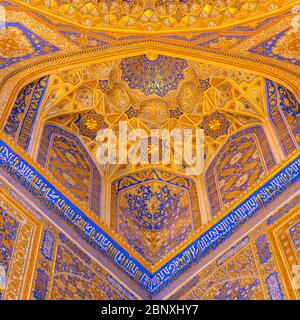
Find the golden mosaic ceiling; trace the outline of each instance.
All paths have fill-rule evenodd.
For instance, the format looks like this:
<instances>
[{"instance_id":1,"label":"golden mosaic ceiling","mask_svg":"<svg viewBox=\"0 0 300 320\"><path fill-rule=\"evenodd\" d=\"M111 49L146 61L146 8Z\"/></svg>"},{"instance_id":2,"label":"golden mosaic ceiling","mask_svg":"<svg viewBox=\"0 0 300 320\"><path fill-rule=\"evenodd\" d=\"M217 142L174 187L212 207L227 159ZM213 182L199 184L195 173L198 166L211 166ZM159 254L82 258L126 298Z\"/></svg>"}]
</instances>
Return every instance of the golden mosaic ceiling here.
<instances>
[{"instance_id":1,"label":"golden mosaic ceiling","mask_svg":"<svg viewBox=\"0 0 300 320\"><path fill-rule=\"evenodd\" d=\"M29 204L34 198L34 210L48 207L38 218L45 216L47 230L54 234L54 226L48 226L54 216L61 229L56 232L62 242L61 230L67 230L75 242L79 239L73 231L82 236L84 227L73 209L94 222L100 232L114 240L106 260L97 254L97 261L108 270L117 262L115 252L125 253L150 272L150 285L158 283L159 295L145 284L145 293L168 297L184 283L193 273L183 274L186 269L181 254L186 252L192 257L191 245L201 245L210 254L201 261L203 250L191 260L189 273L218 257L216 261L195 278L197 282L181 296L198 298L200 290L207 292L202 275L222 272L216 286L223 285L223 280L234 281L245 270L245 275L256 276L255 283L259 282L276 297L279 290L274 290L274 277L279 271L270 256L266 255L267 223L245 236L260 219L286 217L286 212L269 216L279 201L290 210L291 206L285 202L297 188L282 181L280 192L274 191L275 203L258 197L268 183L274 182L291 168L290 164L299 154L299 105L296 97L285 86L299 87L299 31L292 28L295 14L290 9L294 1L183 1L124 1L53 0L36 1L13 1L26 5L29 9L5 2L8 23L0 38L0 71L1 108L7 106L2 114L5 122L3 141L18 156L13 163L11 153L3 166L4 178L14 176L13 183L28 181L28 189L20 196L19 184L13 195L24 201L30 191ZM120 121L127 121L129 129L143 129L148 135L151 129L188 129L202 128L204 132L205 171L190 178L186 173L187 163L177 164L172 158L170 164L152 164L99 164L96 151L100 145L96 135L102 128L112 128L117 133ZM261 257L271 261L256 270L247 268L242 264L230 278L222 268L227 268L226 259L232 263L232 250L245 250L249 258L253 246L253 259L245 262L258 266ZM231 230L223 223L257 200L257 211L250 210ZM44 265L46 248L60 248L60 244L44 245L45 239L37 230L37 238L41 239L42 258L35 264L38 270ZM127 268L119 270L113 266L114 275L135 292L135 283L127 280ZM210 243L206 241L218 228L227 232ZM165 267L173 264L182 266L181 273L171 274ZM55 291L55 274L48 279L54 286L45 288L45 295ZM244 238L224 255L220 255L227 244L233 245L238 238ZM91 256L95 247L82 246L82 238L77 244ZM34 178L22 167L23 162L36 170ZM59 193L59 200L47 191L44 182ZM148 141L148 149L139 150L149 157L158 150L150 150ZM160 269L168 275L160 286ZM136 141L128 141L129 151L133 150ZM219 298L219 293L209 292L206 296ZM16 100L17 85L23 87ZM39 283L30 273L30 278L38 287ZM217 28L216 32L196 31ZM133 279L139 281L139 268ZM255 220L240 227L253 216ZM23 179L18 168L29 178ZM70 261L76 254L63 259ZM210 288L216 287L207 279ZM61 254L52 254L59 259ZM257 296L262 297L262 289ZM75 217L74 224L69 223Z\"/></svg>"},{"instance_id":2,"label":"golden mosaic ceiling","mask_svg":"<svg viewBox=\"0 0 300 320\"><path fill-rule=\"evenodd\" d=\"M263 100L264 88L263 79L251 74L187 60L165 56L151 54L137 56L68 70L51 76L51 82L42 118L43 122L57 122L67 127L80 136L92 153L96 148L96 134L99 129L108 127L118 131L119 121L128 121L130 129L141 128L148 132L156 128L172 130L176 128L203 128L205 133L205 147L206 161L210 160L231 134L250 124L261 123L265 117L265 108ZM132 167L116 166L109 169L111 175L120 174L138 167ZM171 169L183 172L183 168L171 164Z\"/></svg>"},{"instance_id":3,"label":"golden mosaic ceiling","mask_svg":"<svg viewBox=\"0 0 300 320\"><path fill-rule=\"evenodd\" d=\"M17 2L27 5L33 10L37 10L44 14L59 17L69 22L89 28L104 29L110 29L114 28L135 31L133 32L156 31L174 31L174 27L178 30L222 27L236 24L249 19L274 13L285 9L297 1L269 0L212 0L208 1L182 0L92 0L88 1L68 0L50 0L46 1L42 0L22 0Z\"/></svg>"}]
</instances>

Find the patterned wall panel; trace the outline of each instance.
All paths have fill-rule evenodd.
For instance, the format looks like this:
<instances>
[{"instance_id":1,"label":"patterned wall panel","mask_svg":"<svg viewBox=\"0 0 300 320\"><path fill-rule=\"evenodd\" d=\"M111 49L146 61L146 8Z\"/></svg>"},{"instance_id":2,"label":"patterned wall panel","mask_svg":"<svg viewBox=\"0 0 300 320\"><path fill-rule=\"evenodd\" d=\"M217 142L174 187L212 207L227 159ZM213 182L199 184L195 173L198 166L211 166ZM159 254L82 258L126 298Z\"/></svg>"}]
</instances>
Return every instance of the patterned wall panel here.
<instances>
[{"instance_id":1,"label":"patterned wall panel","mask_svg":"<svg viewBox=\"0 0 300 320\"><path fill-rule=\"evenodd\" d=\"M272 122L275 128L285 154L287 155L296 149L296 145L300 145L300 106L299 102L293 94L287 89L281 85L279 85L270 80L266 80L266 89L268 106L268 110L271 117Z\"/></svg>"},{"instance_id":2,"label":"patterned wall panel","mask_svg":"<svg viewBox=\"0 0 300 320\"><path fill-rule=\"evenodd\" d=\"M86 299L93 300L117 300L136 299L108 273L96 263L73 242L62 233L60 233L52 224L46 224L43 233L43 240L40 247L34 278L33 288L31 294L31 299L38 300L43 300L47 299L56 300L82 300Z\"/></svg>"},{"instance_id":3,"label":"patterned wall panel","mask_svg":"<svg viewBox=\"0 0 300 320\"><path fill-rule=\"evenodd\" d=\"M281 85L277 85L279 96L280 106L284 114L286 120L294 138L297 146L300 146L300 103L293 93L291 93L288 89Z\"/></svg>"},{"instance_id":4,"label":"patterned wall panel","mask_svg":"<svg viewBox=\"0 0 300 320\"><path fill-rule=\"evenodd\" d=\"M201 219L198 204L197 195L191 190L196 189L192 180L159 170L151 170L151 169L124 177L114 182L112 188L112 217L113 221L112 225L121 237L125 239L127 243L144 257L148 263L153 264L157 262L194 232L201 224Z\"/></svg>"},{"instance_id":5,"label":"patterned wall panel","mask_svg":"<svg viewBox=\"0 0 300 320\"><path fill-rule=\"evenodd\" d=\"M285 214L281 219L272 222L270 234L273 245L276 251L281 274L286 283L290 298L291 299L300 300L300 248L299 244L300 238L300 211L299 200L300 196L295 200L293 208L289 208L289 215Z\"/></svg>"},{"instance_id":6,"label":"patterned wall panel","mask_svg":"<svg viewBox=\"0 0 300 320\"><path fill-rule=\"evenodd\" d=\"M100 267L79 247L40 215L33 210L30 211L45 225L41 233L38 227L38 221L31 222L32 218L27 211L30 209L28 202L17 196L14 191L9 188L10 192L19 203L19 210L15 208L16 204L12 199L6 198L2 181L0 180L1 191L0 196L0 207L15 220L19 222L19 228L12 255L10 270L8 277L0 270L0 284L7 283L4 298L20 299L25 278L31 278L26 273L27 265L34 269L34 280L32 284L31 299L79 299L84 298L135 299L130 293L110 275ZM213 299L256 299L262 297L266 299L286 299L296 297L297 292L292 288L291 284L294 267L300 265L299 254L299 196L278 210L264 223L252 231L220 257L190 282L182 287L177 294L172 297L181 298L200 299L204 298ZM40 235L38 239L33 239L33 233ZM100 273L104 272L105 277L97 278ZM94 286L87 286L92 278ZM40 245L37 249L31 248L31 240L33 246ZM175 185L180 183L174 178ZM125 185L131 182L124 180ZM279 262L284 258L287 262ZM30 263L30 256L34 258ZM28 210L22 209L20 205L24 207ZM9 226L9 230L15 230ZM279 244L282 248L278 248Z\"/></svg>"},{"instance_id":7,"label":"patterned wall panel","mask_svg":"<svg viewBox=\"0 0 300 320\"><path fill-rule=\"evenodd\" d=\"M47 299L60 300L74 299L117 300L136 299L131 293L82 250L77 245L45 218L34 210L29 203L21 198L4 182L0 179L1 192L0 199L0 299L23 299L43 300Z\"/></svg>"},{"instance_id":8,"label":"patterned wall panel","mask_svg":"<svg viewBox=\"0 0 300 320\"><path fill-rule=\"evenodd\" d=\"M41 139L41 143L38 156L38 162L50 172L52 173L54 177L73 193L75 197L81 201L97 214L100 215L101 197L101 177L97 168L78 137L63 129L54 125L48 124L44 128Z\"/></svg>"},{"instance_id":9,"label":"patterned wall panel","mask_svg":"<svg viewBox=\"0 0 300 320\"><path fill-rule=\"evenodd\" d=\"M254 184L259 178L267 173L269 169L275 165L275 161L266 138L264 131L261 126L255 126L243 130L230 137L211 163L206 172L206 179L213 215L215 215L228 203L235 200L241 193Z\"/></svg>"},{"instance_id":10,"label":"patterned wall panel","mask_svg":"<svg viewBox=\"0 0 300 320\"><path fill-rule=\"evenodd\" d=\"M267 220L257 227L198 274L173 295L169 298L174 299L181 299L202 300L206 299L221 300L254 300L261 299L272 300L299 299L300 289L295 280L297 275L293 274L295 267L300 265L300 255L296 248L299 242L299 224L300 220L299 211L299 196L296 197L273 214L276 219L271 221ZM300 276L300 272L298 272L298 279Z\"/></svg>"},{"instance_id":11,"label":"patterned wall panel","mask_svg":"<svg viewBox=\"0 0 300 320\"><path fill-rule=\"evenodd\" d=\"M0 299L1 301L6 285L6 276L9 272L10 263L11 261L17 235L19 223L4 210L0 207L0 266L1 277L0 284Z\"/></svg>"},{"instance_id":12,"label":"patterned wall panel","mask_svg":"<svg viewBox=\"0 0 300 320\"><path fill-rule=\"evenodd\" d=\"M289 230L289 235L293 244L294 249L298 252L300 252L300 221L299 221L293 225Z\"/></svg>"},{"instance_id":13,"label":"patterned wall panel","mask_svg":"<svg viewBox=\"0 0 300 320\"><path fill-rule=\"evenodd\" d=\"M179 299L204 300L277 300L281 300L286 298L285 291L275 258L269 248L270 244L264 233L263 227L259 227L251 235L244 238L219 258L198 274L197 279L197 284L193 283L192 287L185 286L190 291L183 294ZM268 255L268 260L260 261L261 254ZM259 242L263 240L268 245L263 248Z\"/></svg>"},{"instance_id":14,"label":"patterned wall panel","mask_svg":"<svg viewBox=\"0 0 300 320\"><path fill-rule=\"evenodd\" d=\"M259 274L255 264L255 258L250 246L247 247L233 257L234 258L220 267L217 272L213 272L211 277L197 289L188 295L187 299L199 300L197 299L214 300L235 300L258 299L263 299L263 291L262 286L259 280Z\"/></svg>"},{"instance_id":15,"label":"patterned wall panel","mask_svg":"<svg viewBox=\"0 0 300 320\"><path fill-rule=\"evenodd\" d=\"M36 81L31 83L24 87L20 92L13 106L10 114L4 129L6 133L12 137L26 152L28 149L36 119L38 114L40 105L42 101L46 91L48 83L48 77L44 77Z\"/></svg>"}]
</instances>

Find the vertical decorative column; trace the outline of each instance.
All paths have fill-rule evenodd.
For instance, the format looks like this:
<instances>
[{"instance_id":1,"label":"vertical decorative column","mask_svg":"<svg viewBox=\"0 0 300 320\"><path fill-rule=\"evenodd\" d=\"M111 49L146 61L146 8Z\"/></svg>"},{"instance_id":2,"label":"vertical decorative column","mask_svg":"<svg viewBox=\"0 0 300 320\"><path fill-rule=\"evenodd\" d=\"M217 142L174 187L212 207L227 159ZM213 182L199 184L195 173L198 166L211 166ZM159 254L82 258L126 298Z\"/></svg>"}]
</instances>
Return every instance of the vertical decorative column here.
<instances>
[{"instance_id":1,"label":"vertical decorative column","mask_svg":"<svg viewBox=\"0 0 300 320\"><path fill-rule=\"evenodd\" d=\"M271 122L268 116L264 122L264 130L269 144L275 159L277 163L279 163L285 159L285 156L283 151L282 146L279 139L277 135L274 127Z\"/></svg>"},{"instance_id":2,"label":"vertical decorative column","mask_svg":"<svg viewBox=\"0 0 300 320\"><path fill-rule=\"evenodd\" d=\"M109 178L109 176L105 175L103 177L102 175L101 192L101 218L106 225L109 226L110 226L110 218L111 212L110 208L111 198L111 182Z\"/></svg>"},{"instance_id":3,"label":"vertical decorative column","mask_svg":"<svg viewBox=\"0 0 300 320\"><path fill-rule=\"evenodd\" d=\"M205 182L205 177L204 173L197 178L196 183L198 198L202 221L203 225L205 225L210 220L212 216L210 206L207 190L207 188Z\"/></svg>"}]
</instances>

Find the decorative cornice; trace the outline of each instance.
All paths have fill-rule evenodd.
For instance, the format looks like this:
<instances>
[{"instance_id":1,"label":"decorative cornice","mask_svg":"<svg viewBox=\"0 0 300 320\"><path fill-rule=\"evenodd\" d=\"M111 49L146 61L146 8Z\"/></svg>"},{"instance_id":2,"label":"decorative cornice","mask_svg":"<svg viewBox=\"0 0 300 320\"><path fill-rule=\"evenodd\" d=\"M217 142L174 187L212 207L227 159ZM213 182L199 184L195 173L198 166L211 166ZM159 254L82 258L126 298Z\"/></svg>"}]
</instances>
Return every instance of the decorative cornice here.
<instances>
[{"instance_id":1,"label":"decorative cornice","mask_svg":"<svg viewBox=\"0 0 300 320\"><path fill-rule=\"evenodd\" d=\"M41 4L31 5L29 0L12 0L12 2L17 3L19 6L47 17L53 19L59 23L91 31L105 32L109 32L121 34L148 35L158 35L177 34L189 32L208 32L221 30L225 28L232 28L238 25L250 23L258 20L265 19L289 10L299 3L299 1L288 1L288 4L281 3L271 3L278 7L270 11L270 3L266 3L258 4L259 8L253 11L247 9L249 5L236 7L228 5L223 6L221 12L230 11L229 16L219 14L215 17L207 18L208 13L204 9L205 4L201 3L203 15L195 14L191 12L182 13L178 7L176 11L180 11L183 16L179 19L188 21L191 17L196 21L195 26L191 25L180 25L180 23L172 23L168 26L163 24L163 18L156 11L157 5L146 3L142 4L143 8L140 15L144 12L151 12L158 18L160 22L155 24L161 25L158 29L152 28L153 23L139 23L134 27L127 27L114 21L120 20L115 15L116 10L102 12L109 17L109 22L90 26L75 20L74 15L67 16L63 11L59 5L52 9L50 5ZM166 11L163 17L170 18L174 21L176 20L176 14L169 15ZM136 15L129 14L125 11L122 15L126 20ZM76 18L80 19L80 12L75 4L72 9L77 11ZM217 3L212 4L207 4L211 10L215 9L216 14ZM81 17L82 21L91 18L96 18L87 15ZM61 7L65 7L69 4L64 3ZM172 6L167 3L162 6ZM139 0L139 3L143 3L143 0ZM90 5L95 5L91 1ZM104 5L102 2L99 7ZM180 2L175 0L174 2Z\"/></svg>"}]
</instances>

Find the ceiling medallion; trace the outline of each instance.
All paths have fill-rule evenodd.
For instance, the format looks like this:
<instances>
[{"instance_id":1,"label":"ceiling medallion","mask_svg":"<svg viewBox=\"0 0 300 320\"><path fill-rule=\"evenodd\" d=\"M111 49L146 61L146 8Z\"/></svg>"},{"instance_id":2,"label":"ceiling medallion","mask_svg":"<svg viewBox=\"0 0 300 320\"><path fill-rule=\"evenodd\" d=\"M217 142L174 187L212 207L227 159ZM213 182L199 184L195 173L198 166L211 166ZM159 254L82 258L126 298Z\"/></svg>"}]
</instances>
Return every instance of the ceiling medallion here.
<instances>
[{"instance_id":1,"label":"ceiling medallion","mask_svg":"<svg viewBox=\"0 0 300 320\"><path fill-rule=\"evenodd\" d=\"M96 136L98 131L101 129L107 128L107 124L104 121L102 116L95 112L95 110L92 110L88 112L83 114L80 114L75 122L78 128L81 135L94 139Z\"/></svg>"},{"instance_id":2,"label":"ceiling medallion","mask_svg":"<svg viewBox=\"0 0 300 320\"><path fill-rule=\"evenodd\" d=\"M213 132L218 132L222 126L222 124L220 120L216 118L211 120L207 123L207 124L210 130L215 131Z\"/></svg>"},{"instance_id":3,"label":"ceiling medallion","mask_svg":"<svg viewBox=\"0 0 300 320\"><path fill-rule=\"evenodd\" d=\"M187 60L159 55L151 55L149 56L143 55L122 59L120 66L122 73L122 80L126 82L131 89L138 89L146 95L154 94L162 97L171 91L176 90L180 81L184 79L184 69L188 67Z\"/></svg>"},{"instance_id":4,"label":"ceiling medallion","mask_svg":"<svg viewBox=\"0 0 300 320\"><path fill-rule=\"evenodd\" d=\"M228 130L230 126L230 122L229 122L224 114L217 112L215 112L205 117L200 127L204 130L204 134L213 138L217 138L223 135L224 135L228 134Z\"/></svg>"},{"instance_id":5,"label":"ceiling medallion","mask_svg":"<svg viewBox=\"0 0 300 320\"><path fill-rule=\"evenodd\" d=\"M106 92L111 89L111 87L108 82L108 80L100 80L98 81L98 85L99 89L103 92Z\"/></svg>"},{"instance_id":6,"label":"ceiling medallion","mask_svg":"<svg viewBox=\"0 0 300 320\"><path fill-rule=\"evenodd\" d=\"M210 83L210 79L208 78L206 79L201 79L200 78L198 87L204 91L208 90L211 86Z\"/></svg>"},{"instance_id":7,"label":"ceiling medallion","mask_svg":"<svg viewBox=\"0 0 300 320\"><path fill-rule=\"evenodd\" d=\"M167 120L168 120L169 116L168 104L166 102L154 99L153 100L149 100L144 102L140 107L139 116L142 120L150 125L155 127L160 126Z\"/></svg>"},{"instance_id":8,"label":"ceiling medallion","mask_svg":"<svg viewBox=\"0 0 300 320\"><path fill-rule=\"evenodd\" d=\"M135 118L138 116L138 110L134 109L132 106L124 113L127 115L128 119Z\"/></svg>"},{"instance_id":9,"label":"ceiling medallion","mask_svg":"<svg viewBox=\"0 0 300 320\"><path fill-rule=\"evenodd\" d=\"M181 112L179 108L177 108L173 110L170 110L170 118L172 118L179 119L180 117L183 113L184 112Z\"/></svg>"}]
</instances>

